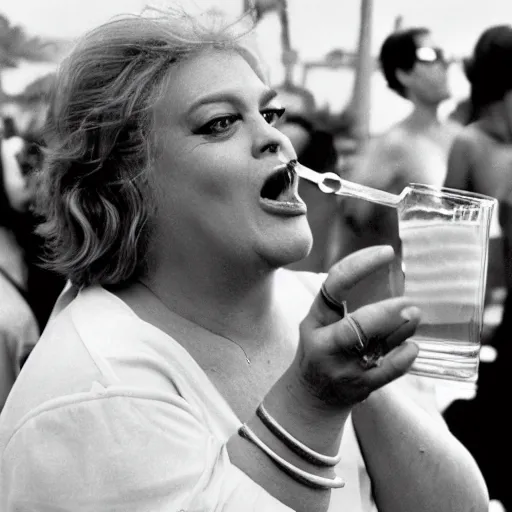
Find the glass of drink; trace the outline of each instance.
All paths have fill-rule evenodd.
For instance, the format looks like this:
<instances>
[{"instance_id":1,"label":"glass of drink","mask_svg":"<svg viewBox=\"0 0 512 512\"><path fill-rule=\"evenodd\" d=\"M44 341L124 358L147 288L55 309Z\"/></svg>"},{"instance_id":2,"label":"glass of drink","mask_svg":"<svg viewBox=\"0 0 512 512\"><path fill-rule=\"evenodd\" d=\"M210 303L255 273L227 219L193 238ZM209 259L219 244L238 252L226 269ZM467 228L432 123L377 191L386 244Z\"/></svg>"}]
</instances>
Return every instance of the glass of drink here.
<instances>
[{"instance_id":1,"label":"glass of drink","mask_svg":"<svg viewBox=\"0 0 512 512\"><path fill-rule=\"evenodd\" d=\"M420 351L410 371L414 374L473 383L477 380L486 283L490 220L497 201L489 197L446 188L438 188L412 183L398 205L399 233L402 244L401 251L402 270L404 276L403 293L418 304L422 312L422 319L412 339L418 344Z\"/></svg>"},{"instance_id":2,"label":"glass of drink","mask_svg":"<svg viewBox=\"0 0 512 512\"><path fill-rule=\"evenodd\" d=\"M487 196L446 188L436 188L419 184L410 184L398 195L364 186L342 179L334 173L319 174L297 162L287 163L300 177L316 183L322 192L354 197L396 208L398 216L398 226L401 242L401 277L393 280L393 295L406 295L415 300L422 312L422 319L412 340L418 344L420 351L410 371L414 374L471 384L477 381L486 283L490 224L493 211L497 204L497 200Z\"/></svg>"}]
</instances>

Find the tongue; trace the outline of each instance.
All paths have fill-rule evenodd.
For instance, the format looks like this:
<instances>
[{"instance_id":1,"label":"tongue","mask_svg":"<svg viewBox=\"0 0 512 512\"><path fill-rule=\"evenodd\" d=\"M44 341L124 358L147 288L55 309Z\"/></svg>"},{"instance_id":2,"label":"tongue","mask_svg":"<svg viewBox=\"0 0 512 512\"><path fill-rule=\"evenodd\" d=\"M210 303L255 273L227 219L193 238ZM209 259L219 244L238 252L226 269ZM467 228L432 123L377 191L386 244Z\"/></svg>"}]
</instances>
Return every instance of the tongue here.
<instances>
[{"instance_id":1,"label":"tongue","mask_svg":"<svg viewBox=\"0 0 512 512\"><path fill-rule=\"evenodd\" d=\"M276 201L281 202L296 202L296 198L292 187L287 187L286 189L282 191L276 199Z\"/></svg>"}]
</instances>

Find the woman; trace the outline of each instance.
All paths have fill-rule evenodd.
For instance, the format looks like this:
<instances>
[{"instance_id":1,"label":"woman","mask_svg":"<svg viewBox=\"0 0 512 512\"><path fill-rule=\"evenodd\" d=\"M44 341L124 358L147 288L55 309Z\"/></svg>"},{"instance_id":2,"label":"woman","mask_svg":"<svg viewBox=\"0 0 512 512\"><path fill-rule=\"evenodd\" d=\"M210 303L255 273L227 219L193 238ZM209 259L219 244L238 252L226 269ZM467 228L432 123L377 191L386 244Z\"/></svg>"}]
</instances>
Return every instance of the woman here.
<instances>
[{"instance_id":1,"label":"woman","mask_svg":"<svg viewBox=\"0 0 512 512\"><path fill-rule=\"evenodd\" d=\"M80 291L74 300L65 296L17 380L0 421L0 468L2 511L45 510L173 511L182 510L371 510L371 492L380 511L488 509L485 485L472 458L440 422L399 397L388 384L408 371L418 347L405 341L415 330L420 312L406 297L378 302L345 316L342 297L363 276L390 262L392 250L376 246L340 262L325 276L296 273L280 268L307 255L312 242L303 203L296 195L297 179L291 163L296 158L289 140L274 127L283 109L265 81L247 34L213 16L195 18L171 13L157 17L129 17L103 26L82 38L61 69L54 99L46 170L48 219L44 229L55 249L54 263Z\"/></svg>"},{"instance_id":2,"label":"woman","mask_svg":"<svg viewBox=\"0 0 512 512\"><path fill-rule=\"evenodd\" d=\"M466 73L471 86L471 103L474 121L467 125L457 138L451 151L446 186L468 190L496 197L499 201L499 220L502 236L494 240L502 243L501 247L489 251L489 281L495 285L503 286L508 290L501 322L488 341L497 349L497 357L494 362L481 365L477 394L474 400L467 402L456 402L445 413L446 420L453 432L473 453L486 479L491 497L500 500L508 511L512 506L512 493L507 476L501 469L511 451L509 416L502 406L503 394L510 386L508 365L512 350L510 339L512 312L512 270L510 266L512 259L512 76L510 72L512 61L512 25L498 25L487 28L478 39L471 59L467 62Z\"/></svg>"}]
</instances>

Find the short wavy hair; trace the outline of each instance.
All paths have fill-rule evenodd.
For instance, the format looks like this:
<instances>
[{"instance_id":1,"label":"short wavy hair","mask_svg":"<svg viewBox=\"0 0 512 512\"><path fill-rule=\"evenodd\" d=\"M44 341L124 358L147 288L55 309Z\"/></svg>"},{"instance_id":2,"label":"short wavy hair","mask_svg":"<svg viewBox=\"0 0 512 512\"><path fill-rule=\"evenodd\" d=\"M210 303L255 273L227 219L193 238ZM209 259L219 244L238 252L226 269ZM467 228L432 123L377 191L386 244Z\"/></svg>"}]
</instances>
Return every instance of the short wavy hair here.
<instances>
[{"instance_id":1,"label":"short wavy hair","mask_svg":"<svg viewBox=\"0 0 512 512\"><path fill-rule=\"evenodd\" d=\"M181 9L145 11L142 15L122 17L107 23L88 33L78 42L59 68L48 114L44 163L39 179L39 211L45 220L37 230L47 239L46 266L60 273L77 286L120 284L146 271L153 210L151 186L151 163L157 151L156 137L153 129L153 108L165 92L168 77L174 64L210 48L237 50L264 80L252 34L253 21L249 13L234 21L214 12L194 16Z\"/></svg>"},{"instance_id":2,"label":"short wavy hair","mask_svg":"<svg viewBox=\"0 0 512 512\"><path fill-rule=\"evenodd\" d=\"M379 60L381 68L389 88L393 90L401 96L407 98L407 92L403 85L396 76L397 70L410 71L414 66L416 62L417 38L431 33L426 27L414 27L412 28L397 31L389 35L382 44L379 56Z\"/></svg>"}]
</instances>

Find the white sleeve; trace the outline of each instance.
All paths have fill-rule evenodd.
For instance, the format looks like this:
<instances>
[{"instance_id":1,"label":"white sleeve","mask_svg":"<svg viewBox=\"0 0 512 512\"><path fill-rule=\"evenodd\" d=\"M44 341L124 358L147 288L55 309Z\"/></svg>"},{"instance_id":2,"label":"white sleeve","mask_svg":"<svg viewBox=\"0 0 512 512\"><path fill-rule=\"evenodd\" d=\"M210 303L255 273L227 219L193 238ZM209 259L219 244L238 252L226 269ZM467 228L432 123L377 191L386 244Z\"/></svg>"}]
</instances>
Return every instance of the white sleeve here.
<instances>
[{"instance_id":1,"label":"white sleeve","mask_svg":"<svg viewBox=\"0 0 512 512\"><path fill-rule=\"evenodd\" d=\"M11 436L0 459L1 507L2 512L56 511L91 512L146 512L213 511L233 512L254 511L282 512L291 510L273 497L230 462L226 447L207 430L198 413L182 398L176 395L114 387L59 399L34 411Z\"/></svg>"}]
</instances>

